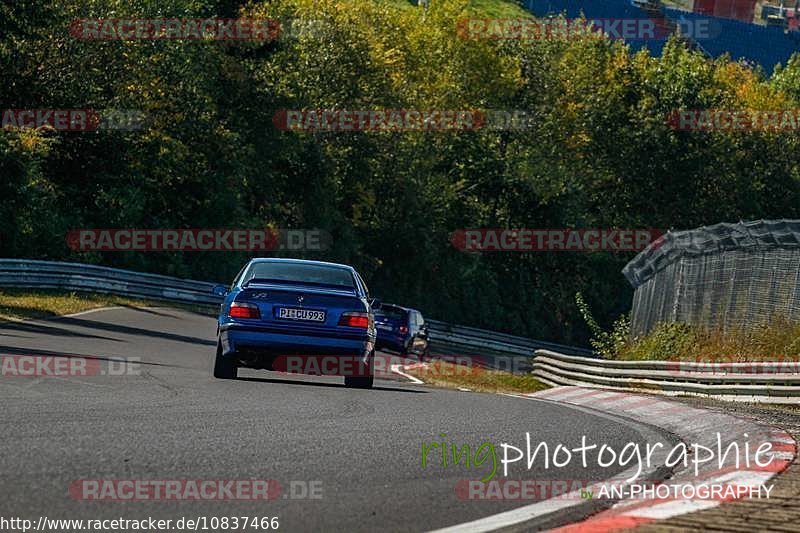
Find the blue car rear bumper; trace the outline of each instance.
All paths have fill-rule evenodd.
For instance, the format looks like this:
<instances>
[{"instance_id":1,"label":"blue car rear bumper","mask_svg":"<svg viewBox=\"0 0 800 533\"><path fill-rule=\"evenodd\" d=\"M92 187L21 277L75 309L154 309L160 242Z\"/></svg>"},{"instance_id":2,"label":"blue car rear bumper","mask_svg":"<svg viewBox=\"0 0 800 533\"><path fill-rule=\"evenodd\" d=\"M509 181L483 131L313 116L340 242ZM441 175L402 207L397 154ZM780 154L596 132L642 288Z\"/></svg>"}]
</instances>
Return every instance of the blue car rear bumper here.
<instances>
[{"instance_id":1,"label":"blue car rear bumper","mask_svg":"<svg viewBox=\"0 0 800 533\"><path fill-rule=\"evenodd\" d=\"M365 334L347 334L339 333L335 334L291 333L274 328L230 323L221 326L219 336L222 348L222 356L235 357L244 353L253 354L276 355L297 354L320 355L367 356L374 348L375 338Z\"/></svg>"},{"instance_id":2,"label":"blue car rear bumper","mask_svg":"<svg viewBox=\"0 0 800 533\"><path fill-rule=\"evenodd\" d=\"M380 347L386 347L393 350L398 351L404 350L410 338L408 335L398 335L378 330L376 345Z\"/></svg>"}]
</instances>

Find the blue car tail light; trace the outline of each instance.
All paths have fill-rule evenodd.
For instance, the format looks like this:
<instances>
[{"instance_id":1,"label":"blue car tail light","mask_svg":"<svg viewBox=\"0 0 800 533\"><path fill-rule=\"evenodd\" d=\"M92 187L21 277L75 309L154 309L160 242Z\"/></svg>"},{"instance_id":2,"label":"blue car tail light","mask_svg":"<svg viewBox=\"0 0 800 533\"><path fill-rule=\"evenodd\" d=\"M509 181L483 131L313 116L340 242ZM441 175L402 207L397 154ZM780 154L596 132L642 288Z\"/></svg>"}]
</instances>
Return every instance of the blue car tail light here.
<instances>
[{"instance_id":1,"label":"blue car tail light","mask_svg":"<svg viewBox=\"0 0 800 533\"><path fill-rule=\"evenodd\" d=\"M258 307L254 304L238 302L232 302L229 312L229 317L233 318L260 319L260 313Z\"/></svg>"},{"instance_id":2,"label":"blue car tail light","mask_svg":"<svg viewBox=\"0 0 800 533\"><path fill-rule=\"evenodd\" d=\"M344 312L340 317L338 325L343 326L355 327L367 329L370 325L370 317L368 313L356 312Z\"/></svg>"}]
</instances>

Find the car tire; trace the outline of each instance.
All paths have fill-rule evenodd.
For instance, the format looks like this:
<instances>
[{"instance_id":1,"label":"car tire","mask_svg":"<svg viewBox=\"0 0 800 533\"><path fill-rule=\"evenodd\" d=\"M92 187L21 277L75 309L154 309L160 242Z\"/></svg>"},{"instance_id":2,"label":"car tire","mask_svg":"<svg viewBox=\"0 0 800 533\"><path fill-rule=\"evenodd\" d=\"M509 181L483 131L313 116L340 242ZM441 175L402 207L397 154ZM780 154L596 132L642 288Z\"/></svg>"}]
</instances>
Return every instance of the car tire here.
<instances>
[{"instance_id":1,"label":"car tire","mask_svg":"<svg viewBox=\"0 0 800 533\"><path fill-rule=\"evenodd\" d=\"M373 387L374 379L374 366L371 362L366 376L345 376L344 380L345 386L349 388L370 389ZM370 356L370 361L374 361L374 350Z\"/></svg>"},{"instance_id":2,"label":"car tire","mask_svg":"<svg viewBox=\"0 0 800 533\"><path fill-rule=\"evenodd\" d=\"M233 360L222 355L222 349L221 344L218 343L213 374L216 379L236 379L238 376L238 368Z\"/></svg>"},{"instance_id":3,"label":"car tire","mask_svg":"<svg viewBox=\"0 0 800 533\"><path fill-rule=\"evenodd\" d=\"M410 348L412 344L410 340L404 344L399 352L402 357L407 358L411 353L411 352Z\"/></svg>"},{"instance_id":4,"label":"car tire","mask_svg":"<svg viewBox=\"0 0 800 533\"><path fill-rule=\"evenodd\" d=\"M365 377L361 377L345 376L345 386L349 388L370 389L373 387L374 380L374 376Z\"/></svg>"},{"instance_id":5,"label":"car tire","mask_svg":"<svg viewBox=\"0 0 800 533\"><path fill-rule=\"evenodd\" d=\"M427 343L424 349L421 353L420 352L419 359L421 361L430 360L430 349Z\"/></svg>"}]
</instances>

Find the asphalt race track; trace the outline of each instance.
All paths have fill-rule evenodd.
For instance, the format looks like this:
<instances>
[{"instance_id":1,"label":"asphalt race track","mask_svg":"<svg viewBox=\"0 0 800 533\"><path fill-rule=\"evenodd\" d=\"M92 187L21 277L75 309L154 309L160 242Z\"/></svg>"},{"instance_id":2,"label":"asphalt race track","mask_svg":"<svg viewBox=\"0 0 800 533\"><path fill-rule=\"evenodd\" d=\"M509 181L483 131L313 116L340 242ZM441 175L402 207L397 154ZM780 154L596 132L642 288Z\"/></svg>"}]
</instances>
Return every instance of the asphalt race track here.
<instances>
[{"instance_id":1,"label":"asphalt race track","mask_svg":"<svg viewBox=\"0 0 800 533\"><path fill-rule=\"evenodd\" d=\"M488 469L470 471L461 466L444 468L435 460L424 470L421 465L421 445L436 440L477 446L483 442L508 442L521 445L528 430L536 440L577 445L584 434L618 449L628 442L644 443L644 436L632 426L571 408L506 396L442 390L406 383L401 379L378 379L374 390L347 390L340 379L241 370L239 381L215 380L211 375L215 344L215 321L211 317L159 307L155 309L114 309L51 320L0 325L0 355L63 355L104 358L141 358L137 371L124 374L69 377L0 377L2 444L0 451L0 515L27 518L165 518L227 516L280 517L280 530L391 531L421 531L460 524L532 502L465 501L456 497L454 486L459 479L479 479ZM272 501L140 501L136 502L82 501L69 495L70 483L82 479L252 479L278 479L285 492ZM623 469L584 469L576 461L554 474L535 466L531 471L517 470L517 477L557 479L607 479ZM321 489L317 500L303 497L307 481Z\"/></svg>"}]
</instances>

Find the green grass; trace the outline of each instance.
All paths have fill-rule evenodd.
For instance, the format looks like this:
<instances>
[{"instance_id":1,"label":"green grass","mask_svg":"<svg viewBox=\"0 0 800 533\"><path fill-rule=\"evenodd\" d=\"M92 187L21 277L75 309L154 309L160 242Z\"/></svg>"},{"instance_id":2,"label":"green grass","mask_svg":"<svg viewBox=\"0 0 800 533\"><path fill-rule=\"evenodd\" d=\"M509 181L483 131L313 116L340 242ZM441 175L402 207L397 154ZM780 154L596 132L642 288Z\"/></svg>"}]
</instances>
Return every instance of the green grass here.
<instances>
[{"instance_id":1,"label":"green grass","mask_svg":"<svg viewBox=\"0 0 800 533\"><path fill-rule=\"evenodd\" d=\"M626 344L618 349L615 358L623 360L674 360L708 362L794 361L800 361L800 323L793 323L776 317L767 325L733 328L728 330L699 328L685 324L669 323L659 325L645 337Z\"/></svg>"},{"instance_id":2,"label":"green grass","mask_svg":"<svg viewBox=\"0 0 800 533\"><path fill-rule=\"evenodd\" d=\"M427 367L407 369L405 372L422 380L427 384L445 388L465 388L473 391L499 393L510 393L534 392L550 388L529 374L512 374L508 372L472 367L441 361L432 361Z\"/></svg>"},{"instance_id":3,"label":"green grass","mask_svg":"<svg viewBox=\"0 0 800 533\"><path fill-rule=\"evenodd\" d=\"M103 307L118 306L137 308L137 307L170 306L210 315L210 309L205 307L173 304L121 297L112 295L89 293L82 293L53 290L40 290L36 291L17 289L1 289L0 294L0 321L10 321L35 318L46 318L70 314Z\"/></svg>"}]
</instances>

